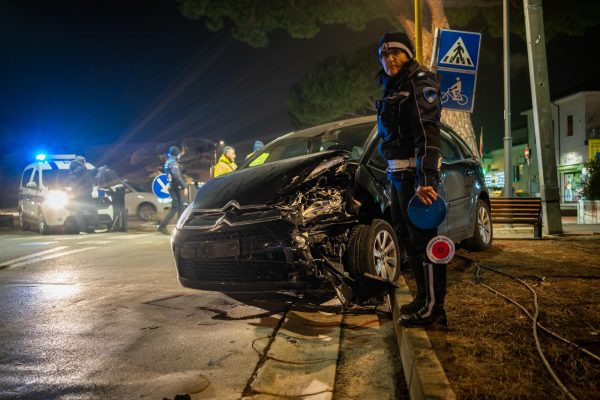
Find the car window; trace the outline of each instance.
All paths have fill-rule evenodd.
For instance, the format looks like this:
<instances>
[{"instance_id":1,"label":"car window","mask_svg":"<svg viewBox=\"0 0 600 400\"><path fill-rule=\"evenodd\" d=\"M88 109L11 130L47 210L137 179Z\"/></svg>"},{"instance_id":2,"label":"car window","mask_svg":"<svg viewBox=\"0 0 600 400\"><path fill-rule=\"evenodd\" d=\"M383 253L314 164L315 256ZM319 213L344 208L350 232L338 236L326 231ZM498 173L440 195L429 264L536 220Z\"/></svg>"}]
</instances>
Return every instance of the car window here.
<instances>
[{"instance_id":1,"label":"car window","mask_svg":"<svg viewBox=\"0 0 600 400\"><path fill-rule=\"evenodd\" d=\"M465 159L474 158L474 156L472 152L471 151L461 139L457 137L454 137L454 141L457 143L460 150L462 154Z\"/></svg>"},{"instance_id":2,"label":"car window","mask_svg":"<svg viewBox=\"0 0 600 400\"><path fill-rule=\"evenodd\" d=\"M33 176L31 180L30 181L35 183L35 184L39 186L40 184L40 178L39 180L40 173L38 169L36 167L33 172Z\"/></svg>"},{"instance_id":3,"label":"car window","mask_svg":"<svg viewBox=\"0 0 600 400\"><path fill-rule=\"evenodd\" d=\"M378 138L369 158L368 164L377 169L385 171L387 168L387 163L383 156L382 155L379 150L379 146L381 142L381 138Z\"/></svg>"},{"instance_id":4,"label":"car window","mask_svg":"<svg viewBox=\"0 0 600 400\"><path fill-rule=\"evenodd\" d=\"M33 170L33 168L28 168L24 170L22 177L21 183L21 187L26 187L27 183L30 182L31 175Z\"/></svg>"},{"instance_id":5,"label":"car window","mask_svg":"<svg viewBox=\"0 0 600 400\"><path fill-rule=\"evenodd\" d=\"M334 150L339 150L349 152L349 159L355 161L359 159L364 152L364 146L374 127L374 122L369 122L345 126L337 126L335 125L324 128L313 128L292 133L284 136L273 141L254 153L240 168L247 168L276 161L322 152Z\"/></svg>"},{"instance_id":6,"label":"car window","mask_svg":"<svg viewBox=\"0 0 600 400\"><path fill-rule=\"evenodd\" d=\"M69 178L69 170L63 169L55 169L51 170L44 170L43 175L43 185L51 189L61 189L70 185Z\"/></svg>"},{"instance_id":7,"label":"car window","mask_svg":"<svg viewBox=\"0 0 600 400\"><path fill-rule=\"evenodd\" d=\"M441 152L442 158L444 162L453 162L461 160L462 156L457 146L452 138L449 133L445 132L446 131L441 131Z\"/></svg>"}]
</instances>

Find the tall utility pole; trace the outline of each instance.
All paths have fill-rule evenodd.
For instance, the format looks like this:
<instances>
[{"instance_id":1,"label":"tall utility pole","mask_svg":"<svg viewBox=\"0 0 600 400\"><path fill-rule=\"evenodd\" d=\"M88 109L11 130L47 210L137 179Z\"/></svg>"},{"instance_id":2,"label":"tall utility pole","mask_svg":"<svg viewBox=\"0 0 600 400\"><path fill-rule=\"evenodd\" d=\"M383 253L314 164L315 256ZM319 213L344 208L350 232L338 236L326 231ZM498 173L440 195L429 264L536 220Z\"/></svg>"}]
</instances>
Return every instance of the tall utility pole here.
<instances>
[{"instance_id":1,"label":"tall utility pole","mask_svg":"<svg viewBox=\"0 0 600 400\"><path fill-rule=\"evenodd\" d=\"M510 33L509 26L509 17L508 0L503 0L503 69L504 91L504 198L512 197L513 172L512 169L512 148L511 125L510 89L510 52L509 37Z\"/></svg>"},{"instance_id":2,"label":"tall utility pole","mask_svg":"<svg viewBox=\"0 0 600 400\"><path fill-rule=\"evenodd\" d=\"M554 137L552 127L552 118L548 76L543 19L542 0L524 0L525 24L533 111L534 127L540 182L540 188L543 210L543 225L545 233L556 234L562 233L562 225L560 213L559 194Z\"/></svg>"}]
</instances>

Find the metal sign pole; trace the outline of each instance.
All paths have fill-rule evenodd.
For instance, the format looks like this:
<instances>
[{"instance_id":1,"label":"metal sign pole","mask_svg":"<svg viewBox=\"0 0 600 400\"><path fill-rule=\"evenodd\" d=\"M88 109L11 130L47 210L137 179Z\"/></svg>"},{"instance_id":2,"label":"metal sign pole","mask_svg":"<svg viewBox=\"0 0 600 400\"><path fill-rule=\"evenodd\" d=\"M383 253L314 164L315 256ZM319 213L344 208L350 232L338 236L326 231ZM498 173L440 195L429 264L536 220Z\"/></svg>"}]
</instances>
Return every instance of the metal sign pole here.
<instances>
[{"instance_id":1,"label":"metal sign pole","mask_svg":"<svg viewBox=\"0 0 600 400\"><path fill-rule=\"evenodd\" d=\"M419 64L423 64L422 47L422 33L421 10L421 3L420 5L421 0L414 0L415 14L415 37L416 57Z\"/></svg>"},{"instance_id":2,"label":"metal sign pole","mask_svg":"<svg viewBox=\"0 0 600 400\"><path fill-rule=\"evenodd\" d=\"M508 198L513 196L512 189L513 180L512 163L512 148L511 125L510 89L510 68L509 23L508 0L503 0L503 55L504 89L504 176L504 197Z\"/></svg>"},{"instance_id":3,"label":"metal sign pole","mask_svg":"<svg viewBox=\"0 0 600 400\"><path fill-rule=\"evenodd\" d=\"M525 21L532 103L537 156L540 180L540 190L542 199L543 215L543 227L545 233L555 234L562 233L562 222L561 222L556 158L554 136L552 126L552 119L546 54L542 4L542 0L524 0Z\"/></svg>"}]
</instances>

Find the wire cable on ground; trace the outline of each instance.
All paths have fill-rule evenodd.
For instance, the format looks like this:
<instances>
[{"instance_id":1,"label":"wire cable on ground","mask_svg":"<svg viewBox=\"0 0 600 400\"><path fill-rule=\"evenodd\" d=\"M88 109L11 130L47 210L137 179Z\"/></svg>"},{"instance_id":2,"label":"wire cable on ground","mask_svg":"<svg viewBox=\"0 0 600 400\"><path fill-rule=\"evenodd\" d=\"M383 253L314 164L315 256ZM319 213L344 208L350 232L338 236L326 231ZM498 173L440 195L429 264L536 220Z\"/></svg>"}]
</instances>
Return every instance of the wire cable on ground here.
<instances>
[{"instance_id":1,"label":"wire cable on ground","mask_svg":"<svg viewBox=\"0 0 600 400\"><path fill-rule=\"evenodd\" d=\"M559 339L580 349L586 354L595 359L599 359L596 355L565 339L542 327L538 320L539 312L539 306L536 292L531 286L519 278L510 274L487 267L476 263L476 277L482 285L505 299L518 306L532 321L533 334L537 350L540 357L547 370L560 389L569 399L573 400L577 399L562 382L548 362L542 350L537 331L538 326L544 331ZM533 294L534 308L534 312L532 316L524 307L514 300L490 287L481 282L481 278L480 271L482 268L510 278L520 283L528 289Z\"/></svg>"}]
</instances>

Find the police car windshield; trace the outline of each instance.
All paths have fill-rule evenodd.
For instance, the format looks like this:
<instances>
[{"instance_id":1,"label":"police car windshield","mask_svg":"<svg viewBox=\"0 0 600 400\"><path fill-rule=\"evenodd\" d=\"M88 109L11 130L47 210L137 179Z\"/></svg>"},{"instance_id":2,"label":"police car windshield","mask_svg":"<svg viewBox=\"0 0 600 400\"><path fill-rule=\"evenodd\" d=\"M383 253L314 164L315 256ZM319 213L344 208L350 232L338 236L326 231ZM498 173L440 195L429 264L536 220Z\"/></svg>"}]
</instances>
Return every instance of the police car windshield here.
<instances>
[{"instance_id":1,"label":"police car windshield","mask_svg":"<svg viewBox=\"0 0 600 400\"><path fill-rule=\"evenodd\" d=\"M63 169L53 169L51 170L43 170L42 181L45 186L51 189L61 189L69 186L69 170Z\"/></svg>"},{"instance_id":2,"label":"police car windshield","mask_svg":"<svg viewBox=\"0 0 600 400\"><path fill-rule=\"evenodd\" d=\"M313 128L291 133L275 140L253 154L245 162L240 168L249 168L259 165L305 155L334 150L340 150L348 152L350 161L357 161L363 154L366 142L374 128L374 122L363 123L346 126L330 126L326 128Z\"/></svg>"}]
</instances>

